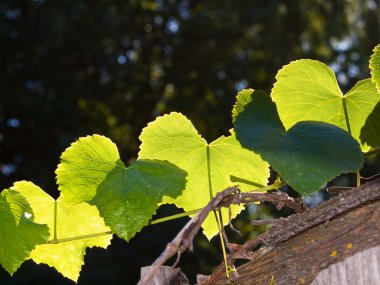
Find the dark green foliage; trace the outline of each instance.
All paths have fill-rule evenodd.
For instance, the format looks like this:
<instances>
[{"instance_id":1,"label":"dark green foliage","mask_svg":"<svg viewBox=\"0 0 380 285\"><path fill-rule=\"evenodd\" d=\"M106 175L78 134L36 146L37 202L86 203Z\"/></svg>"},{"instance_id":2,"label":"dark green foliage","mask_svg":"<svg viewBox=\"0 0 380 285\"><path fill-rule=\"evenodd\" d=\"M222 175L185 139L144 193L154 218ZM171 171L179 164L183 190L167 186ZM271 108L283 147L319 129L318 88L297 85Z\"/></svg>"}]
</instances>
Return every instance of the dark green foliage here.
<instances>
[{"instance_id":1,"label":"dark green foliage","mask_svg":"<svg viewBox=\"0 0 380 285\"><path fill-rule=\"evenodd\" d=\"M256 152L273 167L285 181L303 196L316 192L327 182L341 173L358 171L362 167L363 160L359 144L345 131L333 125L315 121L304 121L298 122L288 130L285 129L278 115L275 103L271 100L270 96L260 91L252 91L251 102L247 104L242 112L236 116L235 129L237 138L243 146Z\"/></svg>"}]
</instances>

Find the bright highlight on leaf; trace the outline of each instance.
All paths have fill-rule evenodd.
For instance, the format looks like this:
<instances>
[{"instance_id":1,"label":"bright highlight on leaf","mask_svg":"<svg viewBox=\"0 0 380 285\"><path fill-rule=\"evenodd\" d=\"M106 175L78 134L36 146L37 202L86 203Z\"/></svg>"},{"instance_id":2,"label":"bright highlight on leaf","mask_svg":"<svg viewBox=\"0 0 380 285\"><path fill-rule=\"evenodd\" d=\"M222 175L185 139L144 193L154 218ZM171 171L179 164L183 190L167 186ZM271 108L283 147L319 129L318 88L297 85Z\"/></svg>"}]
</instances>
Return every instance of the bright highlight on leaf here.
<instances>
[{"instance_id":1,"label":"bright highlight on leaf","mask_svg":"<svg viewBox=\"0 0 380 285\"><path fill-rule=\"evenodd\" d=\"M374 48L374 52L371 57L369 65L371 70L372 78L372 80L377 86L378 91L380 92L380 44Z\"/></svg>"},{"instance_id":2,"label":"bright highlight on leaf","mask_svg":"<svg viewBox=\"0 0 380 285\"><path fill-rule=\"evenodd\" d=\"M372 145L372 138L380 133L379 124L366 119L371 114L375 107L380 101L380 95L377 91L375 84L368 79L360 81L346 94L343 96L333 72L329 67L319 61L305 59L292 62L281 69L276 76L276 82L271 94L273 101L276 103L279 115L286 129L288 129L298 122L307 120L320 121L335 125L349 132L357 141L361 143L363 151L368 151ZM364 142L360 138L361 129L366 123L373 127L368 129L368 133ZM376 125L377 129L373 129Z\"/></svg>"},{"instance_id":3,"label":"bright highlight on leaf","mask_svg":"<svg viewBox=\"0 0 380 285\"><path fill-rule=\"evenodd\" d=\"M61 156L61 161L56 172L59 188L64 201L75 203L87 202L97 207L106 224L120 237L128 241L148 223L161 201L163 196L177 197L185 187L186 173L182 170L167 162L148 160L137 161L127 168L121 160L116 145L106 137L95 135L79 139L69 147Z\"/></svg>"},{"instance_id":4,"label":"bright highlight on leaf","mask_svg":"<svg viewBox=\"0 0 380 285\"><path fill-rule=\"evenodd\" d=\"M252 101L252 100L251 96L254 90L252 89L246 89L239 91L236 97L236 101L233 107L232 112L232 121L235 122L236 118L244 109L246 105Z\"/></svg>"},{"instance_id":5,"label":"bright highlight on leaf","mask_svg":"<svg viewBox=\"0 0 380 285\"><path fill-rule=\"evenodd\" d=\"M23 181L15 183L12 189L16 190L22 194L28 201L34 210L35 222L44 223L48 225L50 230L49 240L53 240L56 232L56 238L59 239L78 237L85 235L110 231L104 222L95 206L84 203L74 205L68 203L61 198L56 201L39 187L30 182ZM69 241L56 244L45 244L39 245L30 253L30 258L37 263L43 263L55 268L64 276L76 282L80 274L81 268L84 263L84 256L86 252L86 248L97 247L107 248L113 235L105 235L103 236ZM55 218L55 205L57 210Z\"/></svg>"},{"instance_id":6,"label":"bright highlight on leaf","mask_svg":"<svg viewBox=\"0 0 380 285\"><path fill-rule=\"evenodd\" d=\"M284 180L298 192L305 195L315 192L325 183L341 173L358 171L362 164L362 157L359 145L348 133L337 127L326 123L311 121L299 122L286 131L277 113L275 102L274 104L268 95L260 91L251 91L251 102L245 106L244 111L237 115L235 122L235 129L237 138L243 146L260 154L280 175Z\"/></svg>"},{"instance_id":7,"label":"bright highlight on leaf","mask_svg":"<svg viewBox=\"0 0 380 285\"><path fill-rule=\"evenodd\" d=\"M183 115L179 113L172 113L159 117L144 129L139 139L143 142L140 147L139 158L144 159L149 158L163 160L167 160L188 173L186 188L181 196L175 199L167 198L163 202L175 204L186 211L204 207L216 193L221 191L232 184L239 184L241 191L250 191L266 185L269 174L268 165L257 155L250 151L244 149L236 139L234 133L227 137L223 136L209 144L202 138L189 120ZM214 216L210 214L202 225L204 234L210 239L219 231ZM232 217L234 217L241 211L242 207L232 207ZM224 209L223 214L223 222L228 223L228 210ZM245 180L252 181L250 186L241 182Z\"/></svg>"},{"instance_id":8,"label":"bright highlight on leaf","mask_svg":"<svg viewBox=\"0 0 380 285\"><path fill-rule=\"evenodd\" d=\"M48 242L49 230L46 225L39 224L33 220L33 211L26 199L18 192L11 190L4 190L0 195L0 264L6 271L12 275L20 266L24 260L28 257L30 253L38 244L42 244Z\"/></svg>"}]
</instances>

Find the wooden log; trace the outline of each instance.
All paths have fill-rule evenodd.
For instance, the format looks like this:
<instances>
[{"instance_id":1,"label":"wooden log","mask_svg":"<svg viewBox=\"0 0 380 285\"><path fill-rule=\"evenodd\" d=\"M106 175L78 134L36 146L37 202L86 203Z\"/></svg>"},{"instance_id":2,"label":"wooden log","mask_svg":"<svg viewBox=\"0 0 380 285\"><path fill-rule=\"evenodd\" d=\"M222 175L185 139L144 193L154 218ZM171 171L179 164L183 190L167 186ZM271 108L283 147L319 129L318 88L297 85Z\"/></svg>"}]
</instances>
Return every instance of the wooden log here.
<instances>
[{"instance_id":1,"label":"wooden log","mask_svg":"<svg viewBox=\"0 0 380 285\"><path fill-rule=\"evenodd\" d=\"M363 203L354 208L339 214L292 237L275 245L266 253L237 268L239 277L232 283L235 285L240 284L244 285L295 284L311 284L319 272L349 257L373 247L380 246L380 202L377 197L380 192L380 181L378 180L374 183L370 183L369 187L363 187L356 189L347 195L338 196L325 203L333 209L334 203L337 208L343 206L339 203L346 203L348 199L361 199L369 189L374 197L373 201ZM217 278L213 280L211 284L227 284L228 280L223 274L219 274ZM360 283L343 283L335 282L329 283L315 283L318 284L362 284ZM295 218L302 219L302 215L307 217L311 214L307 211ZM367 284L380 284L380 279L375 283L364 283ZM271 237L267 240L276 240L276 237ZM310 211L318 211L318 207ZM319 207L323 209L323 204Z\"/></svg>"},{"instance_id":2,"label":"wooden log","mask_svg":"<svg viewBox=\"0 0 380 285\"><path fill-rule=\"evenodd\" d=\"M374 247L361 252L359 252L347 258L341 262L336 263L321 271L311 285L341 284L370 285L376 285L380 284L380 247Z\"/></svg>"}]
</instances>

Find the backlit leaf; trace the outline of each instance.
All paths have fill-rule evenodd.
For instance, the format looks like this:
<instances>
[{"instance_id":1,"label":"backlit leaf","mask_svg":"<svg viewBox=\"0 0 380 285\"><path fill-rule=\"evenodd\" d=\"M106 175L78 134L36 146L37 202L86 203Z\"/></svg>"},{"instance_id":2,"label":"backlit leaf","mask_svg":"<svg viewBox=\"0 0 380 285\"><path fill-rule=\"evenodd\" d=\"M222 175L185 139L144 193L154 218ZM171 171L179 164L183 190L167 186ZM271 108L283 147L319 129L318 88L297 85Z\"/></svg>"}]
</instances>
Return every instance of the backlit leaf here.
<instances>
[{"instance_id":1,"label":"backlit leaf","mask_svg":"<svg viewBox=\"0 0 380 285\"><path fill-rule=\"evenodd\" d=\"M367 151L371 148L366 144L371 143L370 140L362 141L360 138L360 132L368 117L372 112L377 104L380 100L380 93L377 92L375 84L368 79L358 82L347 94L343 96L333 72L329 67L319 61L305 59L292 62L281 69L276 76L276 82L271 94L273 101L276 103L279 115L284 125L285 129L289 129L298 122L311 120L316 121L321 121L335 125L349 132L357 141L361 143L363 151ZM380 129L374 130L374 132L379 133Z\"/></svg>"},{"instance_id":2,"label":"backlit leaf","mask_svg":"<svg viewBox=\"0 0 380 285\"><path fill-rule=\"evenodd\" d=\"M33 220L33 212L31 207L25 198L18 192L11 190L3 190L0 195L0 263L5 270L12 275L20 266L24 260L28 257L30 253L38 244L42 244L48 242L49 232L48 226L40 224Z\"/></svg>"},{"instance_id":3,"label":"backlit leaf","mask_svg":"<svg viewBox=\"0 0 380 285\"><path fill-rule=\"evenodd\" d=\"M140 147L139 158L144 159L149 158L169 161L188 173L186 188L181 196L175 199L167 198L163 202L172 203L188 211L204 207L216 193L221 191L232 184L239 184L241 191L247 191L256 189L266 185L269 174L268 165L252 152L244 149L236 139L233 133L227 137L223 136L209 144L200 136L190 121L183 115L179 113L171 113L160 117L143 129L140 139L142 143ZM204 234L210 239L218 232L218 228L214 216L210 214L202 226ZM232 217L234 217L241 211L242 207L232 207ZM225 224L228 222L228 209L223 212ZM243 183L243 181L251 181L251 185Z\"/></svg>"},{"instance_id":4,"label":"backlit leaf","mask_svg":"<svg viewBox=\"0 0 380 285\"><path fill-rule=\"evenodd\" d=\"M83 236L85 235L106 232L111 230L104 224L103 220L99 215L97 208L86 203L82 203L74 205L66 202L61 198L56 201L39 187L30 182L24 181L16 182L12 188L21 193L28 201L34 210L35 222L44 223L48 225L50 230L49 240L53 240L55 231L57 239L64 239ZM76 282L80 274L81 268L84 263L84 256L86 252L86 248L97 247L107 248L113 235L108 234L103 236L68 241L56 244L45 244L39 245L31 252L30 257L37 263L43 263L55 268L64 276ZM56 221L54 216L56 206Z\"/></svg>"},{"instance_id":5,"label":"backlit leaf","mask_svg":"<svg viewBox=\"0 0 380 285\"><path fill-rule=\"evenodd\" d=\"M61 161L56 172L58 184L63 200L74 203L87 202L97 207L106 224L120 237L128 241L147 224L156 210L164 195L176 198L185 187L186 173L168 162L148 160L136 161L127 168L121 160L116 145L106 137L95 135L81 138L70 146L61 156Z\"/></svg>"},{"instance_id":6,"label":"backlit leaf","mask_svg":"<svg viewBox=\"0 0 380 285\"><path fill-rule=\"evenodd\" d=\"M283 126L277 112L275 103L271 101L270 97L261 91L252 91L252 102L246 105L244 109L237 117L235 121L235 129L237 138L243 146L260 154L280 175L286 182L302 195L306 195L317 191L325 183L341 173L358 171L362 164L362 157L359 145L347 132L333 125L321 122L311 121L299 122L286 131Z\"/></svg>"},{"instance_id":7,"label":"backlit leaf","mask_svg":"<svg viewBox=\"0 0 380 285\"><path fill-rule=\"evenodd\" d=\"M379 91L380 93L380 44L376 46L373 51L374 52L371 57L369 66L370 66L373 83L374 81L377 86L377 88Z\"/></svg>"}]
</instances>

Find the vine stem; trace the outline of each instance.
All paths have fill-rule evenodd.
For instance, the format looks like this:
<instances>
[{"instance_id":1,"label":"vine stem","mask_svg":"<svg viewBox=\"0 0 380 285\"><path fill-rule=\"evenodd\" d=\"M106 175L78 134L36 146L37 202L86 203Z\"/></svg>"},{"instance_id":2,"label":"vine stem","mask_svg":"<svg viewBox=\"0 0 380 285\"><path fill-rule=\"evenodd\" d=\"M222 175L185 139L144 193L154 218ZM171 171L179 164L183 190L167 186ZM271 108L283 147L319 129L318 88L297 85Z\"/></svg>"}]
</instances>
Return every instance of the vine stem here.
<instances>
[{"instance_id":1,"label":"vine stem","mask_svg":"<svg viewBox=\"0 0 380 285\"><path fill-rule=\"evenodd\" d=\"M56 240L57 240L57 201L54 201L54 232L53 239Z\"/></svg>"},{"instance_id":2,"label":"vine stem","mask_svg":"<svg viewBox=\"0 0 380 285\"><path fill-rule=\"evenodd\" d=\"M58 239L56 237L46 243L50 244L56 244L73 241L78 240L91 238L114 234L111 232L113 231L104 231L106 232L102 232L84 235L66 238ZM172 220L198 213L202 208L198 209L181 213L165 217L150 221L147 225L152 225Z\"/></svg>"},{"instance_id":3,"label":"vine stem","mask_svg":"<svg viewBox=\"0 0 380 285\"><path fill-rule=\"evenodd\" d=\"M108 231L104 232L96 233L85 235L80 236L65 238L49 240L47 243L48 244L56 244L73 241L85 239L97 237L108 235L112 234L112 231Z\"/></svg>"},{"instance_id":4,"label":"vine stem","mask_svg":"<svg viewBox=\"0 0 380 285\"><path fill-rule=\"evenodd\" d=\"M217 215L216 210L213 210L214 215L217 223L221 245L223 256L225 266L225 270L226 276L228 279L230 276L228 269L228 264L224 241L222 233L223 222L222 219L221 210L218 210L219 218Z\"/></svg>"},{"instance_id":5,"label":"vine stem","mask_svg":"<svg viewBox=\"0 0 380 285\"><path fill-rule=\"evenodd\" d=\"M348 132L351 136L351 131L350 124L349 120L348 115L346 104L345 98L343 95L342 100L344 113L347 127Z\"/></svg>"},{"instance_id":6,"label":"vine stem","mask_svg":"<svg viewBox=\"0 0 380 285\"><path fill-rule=\"evenodd\" d=\"M56 236L56 225L55 223L54 230L54 234L55 232L53 239L48 241L47 244L56 244L73 241L85 239L98 237L113 234L112 231L108 231L95 233L84 235L72 237L58 239ZM197 214L199 211L203 209L204 208L199 208L201 209L197 209L189 211L168 216L154 220L152 220L147 224L149 225L153 225L188 216L189 215ZM257 189L256 190L256 191L261 192L265 192L271 190L276 189L285 185L286 185L286 181L276 181L276 182L270 185ZM55 208L55 218L57 212Z\"/></svg>"},{"instance_id":7,"label":"vine stem","mask_svg":"<svg viewBox=\"0 0 380 285\"><path fill-rule=\"evenodd\" d=\"M366 158L370 156L379 154L380 152L380 148L374 148L369 151L365 153L363 153L363 157ZM358 170L357 181L356 186L359 187L360 185L360 175Z\"/></svg>"},{"instance_id":8,"label":"vine stem","mask_svg":"<svg viewBox=\"0 0 380 285\"><path fill-rule=\"evenodd\" d=\"M185 217L189 215L195 214L199 212L202 208L198 208L200 209L197 209L181 213L165 217L150 221L148 224L148 225L152 225L168 221L180 218Z\"/></svg>"}]
</instances>

